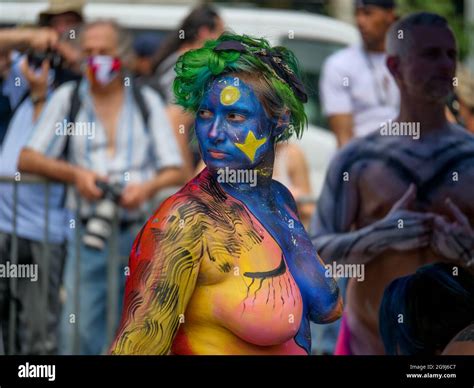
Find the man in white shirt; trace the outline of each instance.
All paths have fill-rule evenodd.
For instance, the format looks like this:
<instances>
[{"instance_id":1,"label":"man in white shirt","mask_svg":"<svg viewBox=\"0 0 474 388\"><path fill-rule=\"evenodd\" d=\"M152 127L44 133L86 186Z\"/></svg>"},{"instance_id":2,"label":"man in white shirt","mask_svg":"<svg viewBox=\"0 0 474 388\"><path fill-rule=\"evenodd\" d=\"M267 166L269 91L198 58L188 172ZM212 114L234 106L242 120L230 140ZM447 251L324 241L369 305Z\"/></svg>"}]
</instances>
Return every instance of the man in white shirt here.
<instances>
[{"instance_id":1,"label":"man in white shirt","mask_svg":"<svg viewBox=\"0 0 474 388\"><path fill-rule=\"evenodd\" d=\"M339 147L345 145L351 138L364 136L379 128L382 123L393 118L397 115L399 107L399 91L385 64L386 57L384 39L391 24L396 20L394 0L357 0L355 4L357 25L362 37L362 43L344 49L330 56L323 66L320 83L321 97L324 114L328 117L330 129L334 132L337 138Z\"/></svg>"}]
</instances>

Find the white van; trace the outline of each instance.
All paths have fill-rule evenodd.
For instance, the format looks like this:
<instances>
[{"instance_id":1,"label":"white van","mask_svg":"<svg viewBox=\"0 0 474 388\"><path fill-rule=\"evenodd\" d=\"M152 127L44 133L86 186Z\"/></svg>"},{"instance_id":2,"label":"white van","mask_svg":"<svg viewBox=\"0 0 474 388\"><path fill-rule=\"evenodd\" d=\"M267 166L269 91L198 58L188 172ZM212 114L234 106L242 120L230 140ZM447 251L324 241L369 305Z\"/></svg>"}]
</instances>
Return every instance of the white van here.
<instances>
[{"instance_id":1,"label":"white van","mask_svg":"<svg viewBox=\"0 0 474 388\"><path fill-rule=\"evenodd\" d=\"M266 37L273 44L283 45L294 51L300 62L304 75L304 81L309 93L309 100L306 107L310 125L302 140L296 141L302 148L307 158L311 173L310 177L314 195L319 196L327 166L336 150L335 136L326 129L326 123L321 112L318 89L318 82L322 64L325 58L337 50L359 41L359 34L354 26L328 17L304 12L283 10L274 10L258 8L232 8L216 5L225 22L226 27L237 33ZM175 29L191 9L193 5L135 4L116 3L110 2L96 3L88 2L84 11L87 20L106 19L113 19L123 26L135 33L152 31L163 34ZM40 12L47 8L47 2L0 2L0 25L35 23Z\"/></svg>"}]
</instances>

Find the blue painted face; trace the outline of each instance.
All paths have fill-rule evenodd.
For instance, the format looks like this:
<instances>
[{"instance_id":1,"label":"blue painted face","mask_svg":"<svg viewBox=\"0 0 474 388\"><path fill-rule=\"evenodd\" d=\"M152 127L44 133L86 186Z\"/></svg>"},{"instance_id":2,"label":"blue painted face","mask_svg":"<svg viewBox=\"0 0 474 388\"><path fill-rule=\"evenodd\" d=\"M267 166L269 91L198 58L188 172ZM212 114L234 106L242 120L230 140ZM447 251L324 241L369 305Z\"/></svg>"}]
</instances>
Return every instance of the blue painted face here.
<instances>
[{"instance_id":1,"label":"blue painted face","mask_svg":"<svg viewBox=\"0 0 474 388\"><path fill-rule=\"evenodd\" d=\"M211 88L205 93L196 117L195 129L201 150L202 157L207 166L212 170L227 167L232 168L249 169L258 165L273 147L272 130L274 125L272 120L268 118L264 109L251 87L237 77L223 76L218 78L211 84Z\"/></svg>"}]
</instances>

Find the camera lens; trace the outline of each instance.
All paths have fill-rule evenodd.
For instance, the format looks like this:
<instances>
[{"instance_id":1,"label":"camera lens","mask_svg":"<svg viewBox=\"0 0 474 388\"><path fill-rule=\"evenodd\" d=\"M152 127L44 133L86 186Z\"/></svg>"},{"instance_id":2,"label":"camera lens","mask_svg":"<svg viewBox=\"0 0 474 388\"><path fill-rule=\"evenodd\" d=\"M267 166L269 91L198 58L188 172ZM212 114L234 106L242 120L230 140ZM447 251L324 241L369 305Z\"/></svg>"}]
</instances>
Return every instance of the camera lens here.
<instances>
[{"instance_id":1,"label":"camera lens","mask_svg":"<svg viewBox=\"0 0 474 388\"><path fill-rule=\"evenodd\" d=\"M87 221L85 235L84 233L83 240L84 244L92 248L100 250L104 249L106 242L110 237L112 233L113 218L117 209L117 203L120 197L120 193L117 187L108 184L104 182L97 182L97 185L103 190L104 194L103 199L98 202L93 216Z\"/></svg>"},{"instance_id":2,"label":"camera lens","mask_svg":"<svg viewBox=\"0 0 474 388\"><path fill-rule=\"evenodd\" d=\"M89 246L98 249L103 249L106 241L110 236L112 232L112 223L116 205L111 199L104 199L98 203L94 216L89 219L86 226L86 233L83 238L84 243Z\"/></svg>"}]
</instances>

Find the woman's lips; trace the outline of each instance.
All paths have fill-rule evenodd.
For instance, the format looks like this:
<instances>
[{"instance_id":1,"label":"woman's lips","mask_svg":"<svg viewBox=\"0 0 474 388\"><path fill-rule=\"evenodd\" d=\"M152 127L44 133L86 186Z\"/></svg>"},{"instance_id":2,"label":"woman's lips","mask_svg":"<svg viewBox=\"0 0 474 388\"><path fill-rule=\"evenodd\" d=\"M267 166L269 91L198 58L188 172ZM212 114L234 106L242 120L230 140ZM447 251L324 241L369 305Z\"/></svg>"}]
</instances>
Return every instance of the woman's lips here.
<instances>
[{"instance_id":1,"label":"woman's lips","mask_svg":"<svg viewBox=\"0 0 474 388\"><path fill-rule=\"evenodd\" d=\"M210 150L208 151L212 158L217 159L221 159L225 158L227 154L219 151L214 150Z\"/></svg>"}]
</instances>

